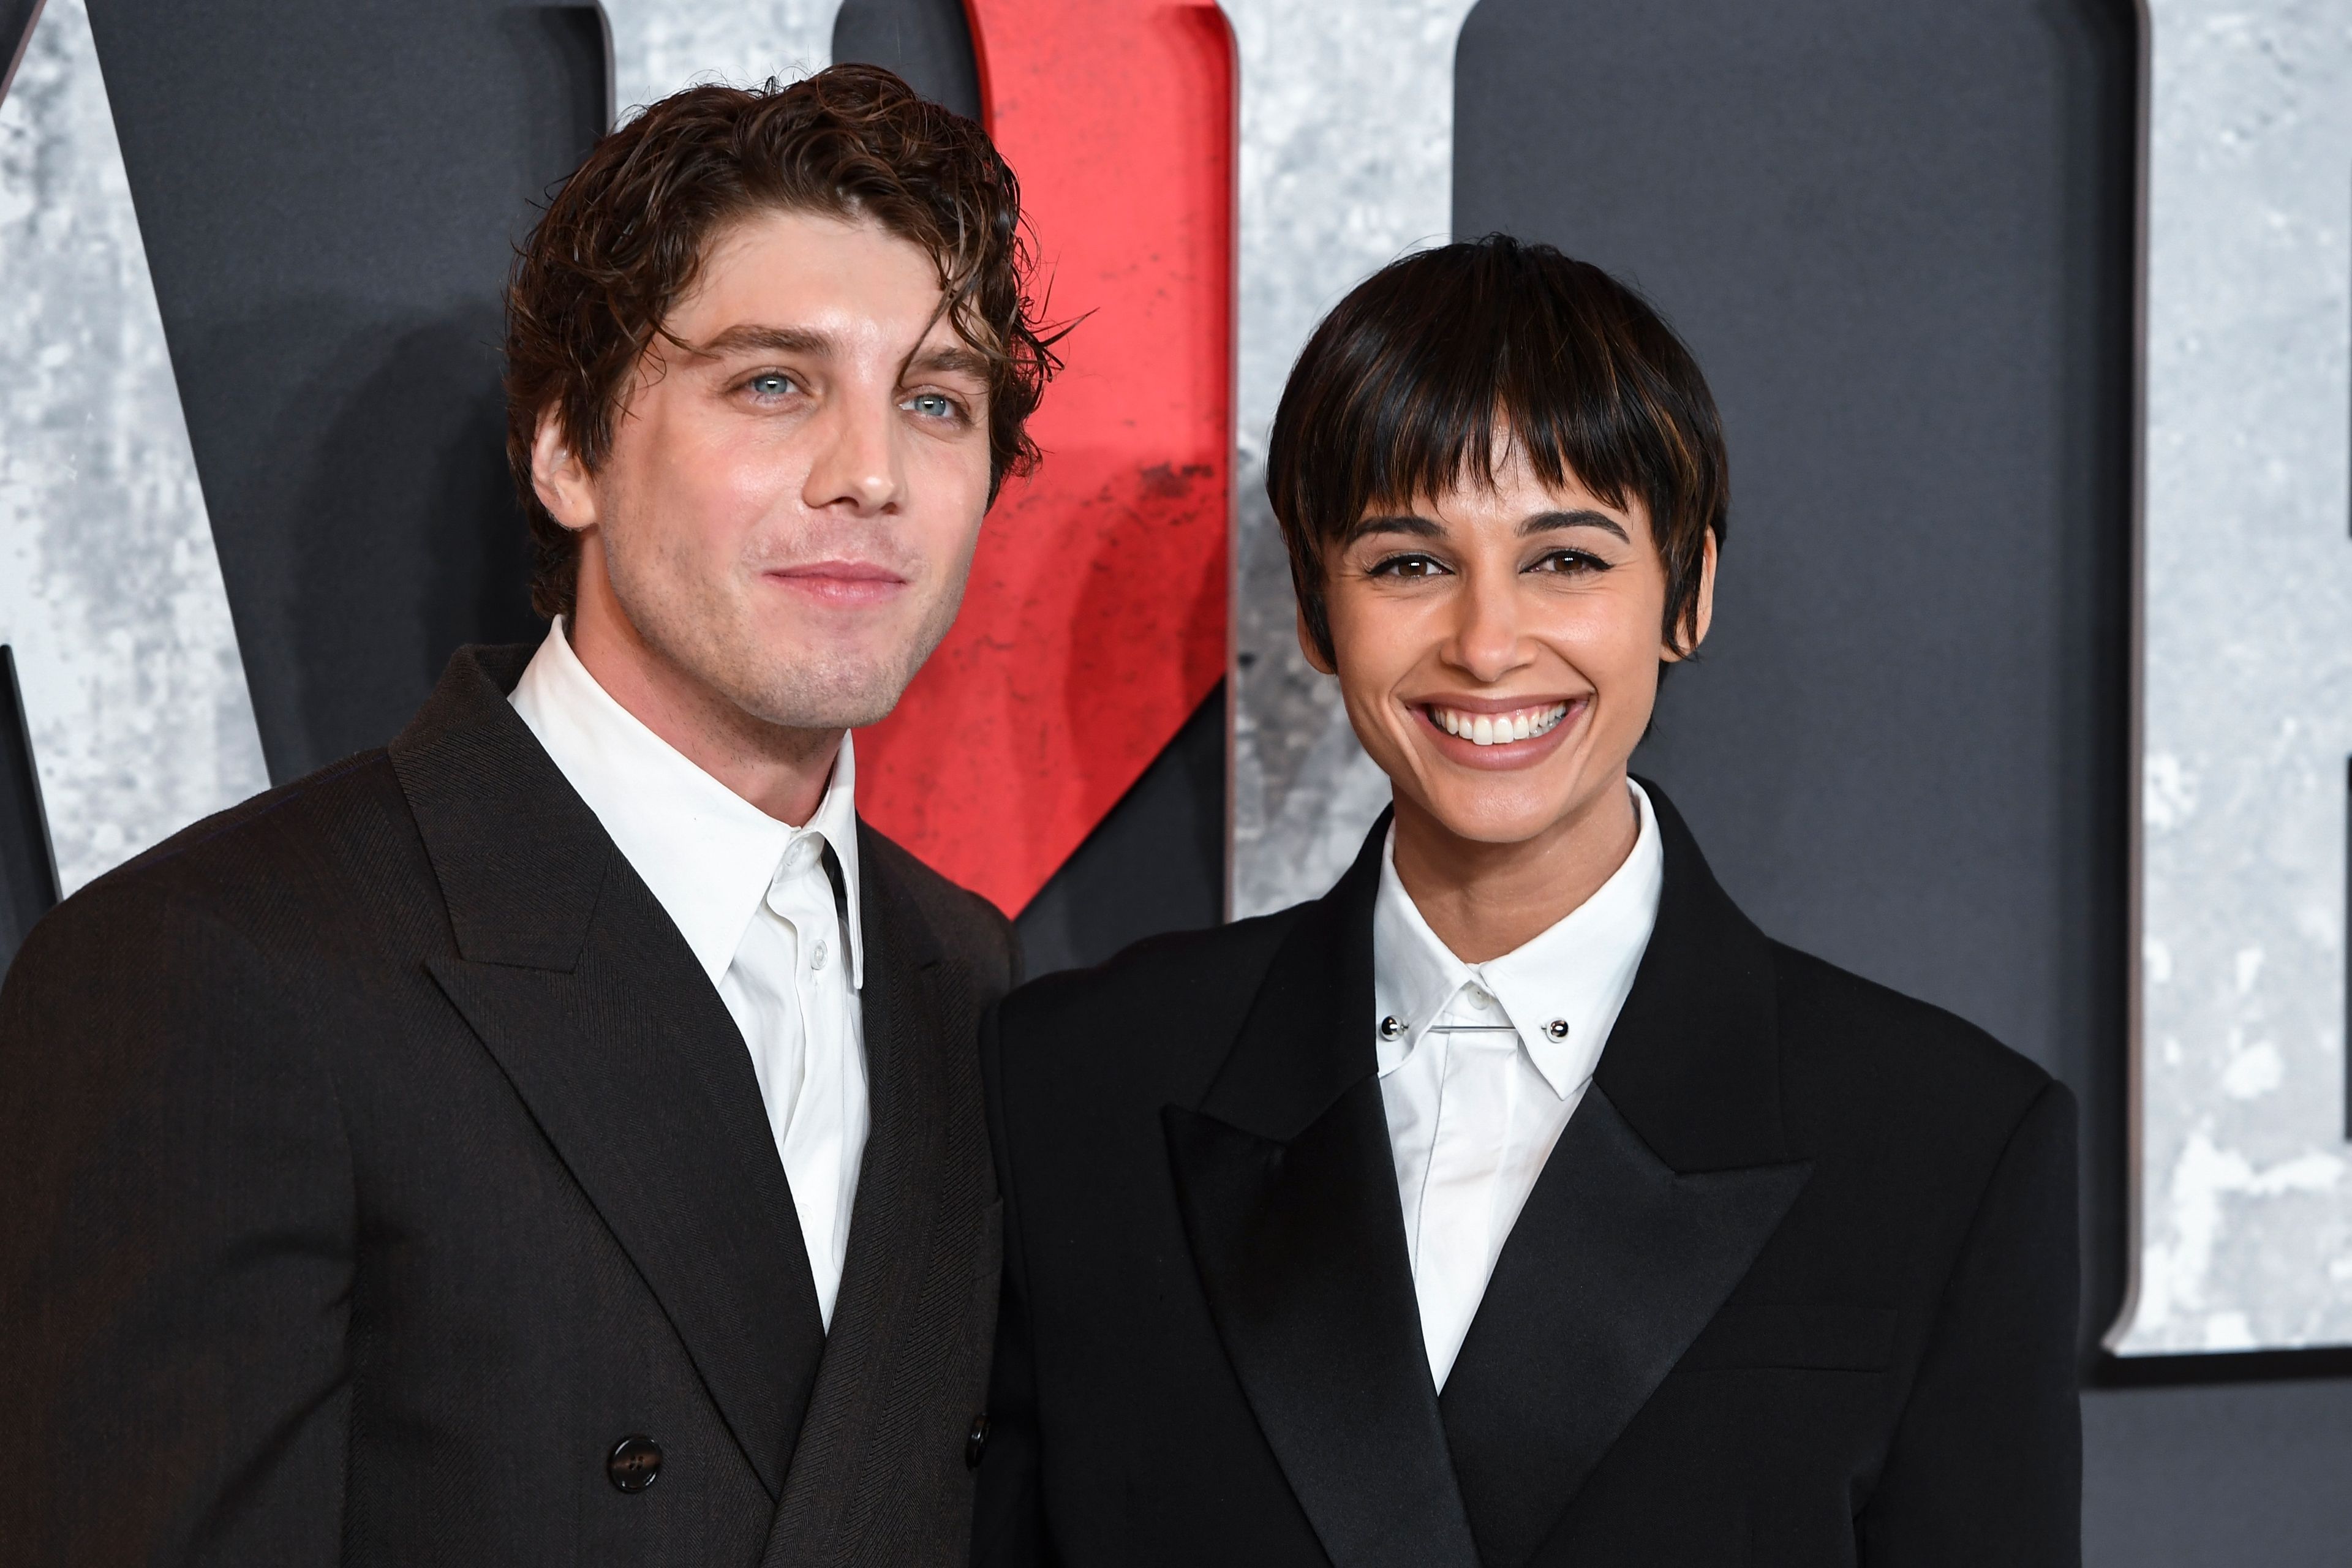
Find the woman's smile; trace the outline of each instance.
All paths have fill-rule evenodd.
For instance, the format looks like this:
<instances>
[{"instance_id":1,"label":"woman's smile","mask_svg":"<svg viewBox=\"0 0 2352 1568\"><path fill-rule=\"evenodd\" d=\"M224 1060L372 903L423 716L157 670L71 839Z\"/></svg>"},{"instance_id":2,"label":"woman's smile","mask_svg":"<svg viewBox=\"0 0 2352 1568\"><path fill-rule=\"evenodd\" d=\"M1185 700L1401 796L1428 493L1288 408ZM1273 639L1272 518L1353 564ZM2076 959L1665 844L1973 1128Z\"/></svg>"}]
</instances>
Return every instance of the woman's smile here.
<instances>
[{"instance_id":1,"label":"woman's smile","mask_svg":"<svg viewBox=\"0 0 2352 1568\"><path fill-rule=\"evenodd\" d=\"M1568 739L1592 705L1590 694L1571 699L1447 699L1407 704L1426 744L1449 762L1482 770L1501 771L1532 766L1551 755Z\"/></svg>"}]
</instances>

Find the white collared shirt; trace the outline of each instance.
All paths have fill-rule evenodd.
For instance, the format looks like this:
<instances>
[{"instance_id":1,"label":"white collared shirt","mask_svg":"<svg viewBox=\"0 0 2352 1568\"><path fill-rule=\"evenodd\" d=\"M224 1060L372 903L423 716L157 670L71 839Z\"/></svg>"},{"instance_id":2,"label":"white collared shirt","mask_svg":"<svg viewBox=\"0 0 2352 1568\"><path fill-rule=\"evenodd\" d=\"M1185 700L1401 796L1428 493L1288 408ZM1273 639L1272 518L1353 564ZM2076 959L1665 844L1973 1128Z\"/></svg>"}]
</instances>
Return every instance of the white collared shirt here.
<instances>
[{"instance_id":1,"label":"white collared shirt","mask_svg":"<svg viewBox=\"0 0 2352 1568\"><path fill-rule=\"evenodd\" d=\"M509 700L672 920L742 1033L795 1206L827 1330L840 1284L869 1114L859 992L863 976L852 742L845 735L824 799L806 825L797 827L764 814L663 741L604 689L570 647L559 617ZM828 848L840 871L840 897L824 861Z\"/></svg>"},{"instance_id":2,"label":"white collared shirt","mask_svg":"<svg viewBox=\"0 0 2352 1568\"><path fill-rule=\"evenodd\" d=\"M1636 842L1624 862L1583 905L1514 952L1475 966L1460 961L1434 934L1395 873L1393 827L1383 850L1373 930L1378 1063L1424 1341L1435 1384L1444 1388L1507 1237L1542 1169L1590 1084L1654 928L1664 879L1659 832L1647 795L1629 781L1639 819Z\"/></svg>"}]
</instances>

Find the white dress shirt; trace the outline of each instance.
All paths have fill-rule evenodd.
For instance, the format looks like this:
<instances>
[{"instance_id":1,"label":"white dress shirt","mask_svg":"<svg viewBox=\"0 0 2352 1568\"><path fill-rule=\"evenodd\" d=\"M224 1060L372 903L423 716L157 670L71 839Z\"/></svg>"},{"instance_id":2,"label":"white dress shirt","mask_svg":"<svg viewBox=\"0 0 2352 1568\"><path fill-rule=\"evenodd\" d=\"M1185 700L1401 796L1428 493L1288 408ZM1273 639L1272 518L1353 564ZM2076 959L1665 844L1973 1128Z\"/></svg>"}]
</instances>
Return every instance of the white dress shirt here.
<instances>
[{"instance_id":1,"label":"white dress shirt","mask_svg":"<svg viewBox=\"0 0 2352 1568\"><path fill-rule=\"evenodd\" d=\"M764 814L663 741L604 689L570 647L559 617L509 700L673 921L742 1033L795 1206L827 1330L840 1284L869 1114L859 992L863 974L852 744L845 735L824 797L806 826L795 826ZM839 870L839 895L824 859L828 848Z\"/></svg>"},{"instance_id":2,"label":"white dress shirt","mask_svg":"<svg viewBox=\"0 0 2352 1568\"><path fill-rule=\"evenodd\" d=\"M1477 965L1462 963L1433 933L1396 875L1392 827L1383 852L1373 930L1379 1068L1424 1341L1435 1384L1443 1389L1509 1233L1555 1144L1588 1088L1654 928L1663 883L1663 858L1654 810L1638 784L1631 784L1639 820L1636 842L1624 862L1585 903L1517 951Z\"/></svg>"}]
</instances>

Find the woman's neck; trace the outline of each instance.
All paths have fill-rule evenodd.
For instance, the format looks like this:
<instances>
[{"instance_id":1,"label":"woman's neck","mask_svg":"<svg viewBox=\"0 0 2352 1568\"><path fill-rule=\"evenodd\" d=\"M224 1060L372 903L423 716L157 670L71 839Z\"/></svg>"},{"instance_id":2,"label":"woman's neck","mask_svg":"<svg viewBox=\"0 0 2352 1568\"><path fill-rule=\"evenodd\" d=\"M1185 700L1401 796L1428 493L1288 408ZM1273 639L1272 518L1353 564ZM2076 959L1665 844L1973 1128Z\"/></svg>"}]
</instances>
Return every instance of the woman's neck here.
<instances>
[{"instance_id":1,"label":"woman's neck","mask_svg":"<svg viewBox=\"0 0 2352 1568\"><path fill-rule=\"evenodd\" d=\"M1582 805L1535 838L1504 845L1463 838L1402 794L1396 798L1394 860L1400 880L1434 934L1464 963L1480 963L1516 950L1582 905L1623 864L1637 840L1641 820L1622 772Z\"/></svg>"}]
</instances>

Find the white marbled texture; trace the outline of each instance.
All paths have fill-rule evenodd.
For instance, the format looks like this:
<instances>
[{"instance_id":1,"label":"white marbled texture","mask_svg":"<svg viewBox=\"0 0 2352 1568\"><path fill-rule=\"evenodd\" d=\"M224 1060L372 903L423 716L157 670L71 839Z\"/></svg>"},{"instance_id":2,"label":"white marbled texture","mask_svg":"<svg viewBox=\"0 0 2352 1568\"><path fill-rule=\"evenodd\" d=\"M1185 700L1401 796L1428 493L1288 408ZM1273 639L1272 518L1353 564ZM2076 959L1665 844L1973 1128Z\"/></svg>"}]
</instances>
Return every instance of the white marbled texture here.
<instances>
[{"instance_id":1,"label":"white marbled texture","mask_svg":"<svg viewBox=\"0 0 2352 1568\"><path fill-rule=\"evenodd\" d=\"M266 771L218 563L84 0L47 0L0 111L0 639L14 648L61 889L68 893L191 822L268 786Z\"/></svg>"},{"instance_id":2,"label":"white marbled texture","mask_svg":"<svg viewBox=\"0 0 2352 1568\"><path fill-rule=\"evenodd\" d=\"M2345 1058L2347 758L2352 758L2352 11L2336 0L2153 0L2147 221L2142 697L2138 813L2140 900L2137 1030L2136 1288L2109 1341L2124 1355L2352 1343L2352 1171L2347 1171Z\"/></svg>"},{"instance_id":3,"label":"white marbled texture","mask_svg":"<svg viewBox=\"0 0 2352 1568\"><path fill-rule=\"evenodd\" d=\"M614 108L616 120L685 87L710 81L747 87L772 78L789 81L808 76L830 64L833 33L841 0L734 0L721 5L704 0L602 0L613 46Z\"/></svg>"},{"instance_id":4,"label":"white marbled texture","mask_svg":"<svg viewBox=\"0 0 2352 1568\"><path fill-rule=\"evenodd\" d=\"M1475 0L1360 0L1340 6L1285 0L1221 0L1237 37L1240 79L1238 432L1239 530L1235 546L1233 913L1246 917L1321 894L1346 867L1389 795L1387 782L1357 744L1330 679L1313 673L1297 647L1287 562L1265 495L1265 440L1286 377L1316 323L1358 281L1402 253L1450 238L1455 41Z\"/></svg>"}]
</instances>

